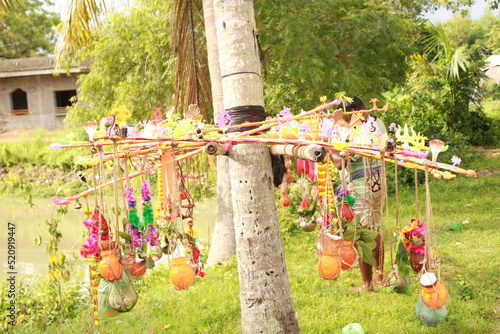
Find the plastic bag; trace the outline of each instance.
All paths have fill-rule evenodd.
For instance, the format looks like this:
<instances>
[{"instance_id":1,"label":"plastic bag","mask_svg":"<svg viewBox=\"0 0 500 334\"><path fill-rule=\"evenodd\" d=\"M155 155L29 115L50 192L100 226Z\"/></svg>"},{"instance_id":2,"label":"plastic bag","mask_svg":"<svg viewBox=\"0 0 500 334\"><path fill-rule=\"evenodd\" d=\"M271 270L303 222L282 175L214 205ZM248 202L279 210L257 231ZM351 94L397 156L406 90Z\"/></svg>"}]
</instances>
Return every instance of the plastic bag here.
<instances>
[{"instance_id":1,"label":"plastic bag","mask_svg":"<svg viewBox=\"0 0 500 334\"><path fill-rule=\"evenodd\" d=\"M98 292L98 318L102 323L118 315L120 313L109 305L109 297L111 289L111 283L101 278L99 285Z\"/></svg>"},{"instance_id":2,"label":"plastic bag","mask_svg":"<svg viewBox=\"0 0 500 334\"><path fill-rule=\"evenodd\" d=\"M110 284L108 300L109 306L119 312L126 312L130 311L134 307L138 300L138 296L133 285L133 281L132 276L127 268L124 268L122 277L119 279L111 283Z\"/></svg>"}]
</instances>

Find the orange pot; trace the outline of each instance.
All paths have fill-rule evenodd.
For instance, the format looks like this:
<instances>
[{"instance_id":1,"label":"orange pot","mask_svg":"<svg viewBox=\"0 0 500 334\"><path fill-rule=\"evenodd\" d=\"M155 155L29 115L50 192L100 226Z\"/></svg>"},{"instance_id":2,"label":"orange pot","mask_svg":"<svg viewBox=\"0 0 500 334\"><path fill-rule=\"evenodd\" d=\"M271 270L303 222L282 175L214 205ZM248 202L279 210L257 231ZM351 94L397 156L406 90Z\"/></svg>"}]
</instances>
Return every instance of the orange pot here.
<instances>
[{"instance_id":1,"label":"orange pot","mask_svg":"<svg viewBox=\"0 0 500 334\"><path fill-rule=\"evenodd\" d=\"M114 282L122 277L123 270L123 266L119 260L117 254L116 250L101 251L101 259L98 265L99 274L103 278L109 282Z\"/></svg>"},{"instance_id":2,"label":"orange pot","mask_svg":"<svg viewBox=\"0 0 500 334\"><path fill-rule=\"evenodd\" d=\"M351 267L357 263L359 257L357 252L353 245L353 241L344 241L343 246L341 250L340 256L341 260L341 269L343 270L347 270L351 269Z\"/></svg>"},{"instance_id":3,"label":"orange pot","mask_svg":"<svg viewBox=\"0 0 500 334\"><path fill-rule=\"evenodd\" d=\"M169 273L169 277L171 281L175 286L178 290L187 289L191 285L194 279L195 274L193 269L188 263L187 257L179 257L172 260L171 264L172 266Z\"/></svg>"},{"instance_id":4,"label":"orange pot","mask_svg":"<svg viewBox=\"0 0 500 334\"><path fill-rule=\"evenodd\" d=\"M141 276L145 273L147 269L145 261L138 263L135 262L130 266L129 270L132 276L136 277L140 277Z\"/></svg>"},{"instance_id":5,"label":"orange pot","mask_svg":"<svg viewBox=\"0 0 500 334\"><path fill-rule=\"evenodd\" d=\"M438 281L434 285L430 286L425 286L421 285L420 294L425 305L432 309L441 310L446 303L448 299L448 294L446 286Z\"/></svg>"},{"instance_id":6,"label":"orange pot","mask_svg":"<svg viewBox=\"0 0 500 334\"><path fill-rule=\"evenodd\" d=\"M322 250L322 254L319 259L318 264L318 271L320 276L325 279L332 280L337 279L340 273L341 269L341 263L340 258L335 254L339 254L337 252L323 251Z\"/></svg>"}]
</instances>

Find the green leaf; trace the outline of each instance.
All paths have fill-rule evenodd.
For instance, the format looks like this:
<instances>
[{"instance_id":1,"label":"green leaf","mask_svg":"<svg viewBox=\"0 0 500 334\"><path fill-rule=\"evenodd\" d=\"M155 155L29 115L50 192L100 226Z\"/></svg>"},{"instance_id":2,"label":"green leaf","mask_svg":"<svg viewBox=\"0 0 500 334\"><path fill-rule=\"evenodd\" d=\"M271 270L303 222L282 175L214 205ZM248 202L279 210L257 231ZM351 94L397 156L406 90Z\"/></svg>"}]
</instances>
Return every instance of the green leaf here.
<instances>
[{"instance_id":1,"label":"green leaf","mask_svg":"<svg viewBox=\"0 0 500 334\"><path fill-rule=\"evenodd\" d=\"M360 241L357 241L355 245L362 260L364 262L370 265L375 266L376 264L374 257L372 255L372 249L375 247L371 248L363 241L359 240Z\"/></svg>"},{"instance_id":2,"label":"green leaf","mask_svg":"<svg viewBox=\"0 0 500 334\"><path fill-rule=\"evenodd\" d=\"M120 231L119 232L119 236L129 242L132 242L131 236L127 233Z\"/></svg>"}]
</instances>

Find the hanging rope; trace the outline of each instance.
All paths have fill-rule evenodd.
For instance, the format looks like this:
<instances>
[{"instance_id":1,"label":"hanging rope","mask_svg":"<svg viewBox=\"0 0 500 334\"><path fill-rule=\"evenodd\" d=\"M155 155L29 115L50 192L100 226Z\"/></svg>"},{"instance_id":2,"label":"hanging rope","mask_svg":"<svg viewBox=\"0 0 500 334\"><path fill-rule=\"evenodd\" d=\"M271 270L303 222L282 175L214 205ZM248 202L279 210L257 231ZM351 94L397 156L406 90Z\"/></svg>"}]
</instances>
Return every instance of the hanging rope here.
<instances>
[{"instance_id":1,"label":"hanging rope","mask_svg":"<svg viewBox=\"0 0 500 334\"><path fill-rule=\"evenodd\" d=\"M431 197L429 181L429 173L426 169L425 174L426 200L426 228L427 228L425 244L426 244L426 249L424 257L424 263L423 270L426 270L427 267L432 268L430 267L435 266L436 271L438 279L440 279L440 269L437 262L436 242L435 238L433 222L433 218L431 202Z\"/></svg>"},{"instance_id":2,"label":"hanging rope","mask_svg":"<svg viewBox=\"0 0 500 334\"><path fill-rule=\"evenodd\" d=\"M416 209L416 213L415 217L418 221L419 213L419 191L418 174L418 170L415 169L414 172L415 193L415 197L416 203L415 207Z\"/></svg>"},{"instance_id":3,"label":"hanging rope","mask_svg":"<svg viewBox=\"0 0 500 334\"><path fill-rule=\"evenodd\" d=\"M119 223L119 207L120 209L118 194L118 187L117 182L113 182L114 201L115 219L115 235L114 237L118 243L118 250L119 248L119 232L120 228ZM118 170L117 149L116 140L113 140L114 145L113 146L113 151L114 159L112 160L112 164L113 180L117 180L118 178L118 174L117 176Z\"/></svg>"},{"instance_id":4,"label":"hanging rope","mask_svg":"<svg viewBox=\"0 0 500 334\"><path fill-rule=\"evenodd\" d=\"M386 213L386 222L385 224L387 228L387 233L389 244L390 254L390 258L391 264L394 263L393 246L393 242L392 235L389 222L389 218L388 197L387 183L386 176L386 166L385 161L382 161L381 168L381 173L382 193L383 199L381 202L385 205ZM382 258L382 255L379 256Z\"/></svg>"},{"instance_id":5,"label":"hanging rope","mask_svg":"<svg viewBox=\"0 0 500 334\"><path fill-rule=\"evenodd\" d=\"M400 227L400 219L399 200L399 192L398 173L398 165L394 163L395 169L394 173L395 177L395 211L396 225L396 229L399 229Z\"/></svg>"}]
</instances>

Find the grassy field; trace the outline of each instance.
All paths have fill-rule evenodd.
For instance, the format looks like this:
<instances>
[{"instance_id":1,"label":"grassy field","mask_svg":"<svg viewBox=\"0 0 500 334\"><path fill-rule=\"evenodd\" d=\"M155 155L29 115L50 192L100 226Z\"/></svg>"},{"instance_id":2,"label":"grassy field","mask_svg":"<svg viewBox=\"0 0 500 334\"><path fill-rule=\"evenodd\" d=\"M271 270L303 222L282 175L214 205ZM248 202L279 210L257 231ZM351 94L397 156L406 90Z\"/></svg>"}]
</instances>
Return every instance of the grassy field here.
<instances>
[{"instance_id":1,"label":"grassy field","mask_svg":"<svg viewBox=\"0 0 500 334\"><path fill-rule=\"evenodd\" d=\"M436 328L424 327L415 315L415 309L418 292L418 275L412 275L411 295L391 293L385 288L376 288L375 292L353 292L352 287L361 284L358 268L342 273L336 281L323 280L317 273L316 241L317 233L285 233L283 237L294 302L301 328L303 333L340 333L345 325L355 322L360 323L368 334L433 333L500 333L498 297L500 293L500 235L497 222L500 215L498 190L500 186L500 159L493 151L480 163L482 171L477 179L461 177L453 180L430 181L433 213L433 233L436 239L436 249L440 256L441 275L449 290L450 298L447 304L448 318ZM47 333L229 333L241 333L240 322L238 276L235 258L228 264L206 270L207 277L197 278L194 285L185 291L176 291L169 281L167 268L157 268L137 283L140 299L134 310L97 327L91 325L91 311L84 307L75 319L47 328ZM416 198L414 188L401 187L399 195L400 211L400 224L405 224L416 215ZM397 229L394 213L395 198L392 194L386 222L393 233ZM425 190L423 184L419 189L419 218L425 219ZM470 223L462 231L453 232L448 230L448 225L468 219ZM389 242L386 234L386 272L390 264ZM19 332L32 332L27 329Z\"/></svg>"}]
</instances>

